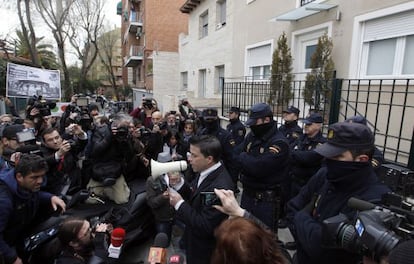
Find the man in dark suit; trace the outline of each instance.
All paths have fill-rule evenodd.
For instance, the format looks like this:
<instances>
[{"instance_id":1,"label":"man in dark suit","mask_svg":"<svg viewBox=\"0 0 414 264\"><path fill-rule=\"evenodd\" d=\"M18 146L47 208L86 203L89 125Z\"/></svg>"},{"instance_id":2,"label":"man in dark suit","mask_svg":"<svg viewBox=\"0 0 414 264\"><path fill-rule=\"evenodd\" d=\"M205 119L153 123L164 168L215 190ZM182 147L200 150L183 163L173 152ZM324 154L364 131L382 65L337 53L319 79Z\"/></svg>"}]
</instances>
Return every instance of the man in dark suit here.
<instances>
[{"instance_id":1,"label":"man in dark suit","mask_svg":"<svg viewBox=\"0 0 414 264\"><path fill-rule=\"evenodd\" d=\"M191 137L190 144L190 151L191 155L189 161L194 171L199 174L191 184L192 194L185 200L176 192L170 189L170 204L175 207L177 219L183 221L186 226L185 231L183 236L187 258L187 264L198 263L196 264L210 263L210 258L215 245L214 230L227 216L213 207L214 206L203 203L203 192L214 192L214 188L223 189L229 189L233 190L234 184L229 174L226 169L220 161L221 151L221 145L218 139L212 136L205 136L195 137Z\"/></svg>"}]
</instances>

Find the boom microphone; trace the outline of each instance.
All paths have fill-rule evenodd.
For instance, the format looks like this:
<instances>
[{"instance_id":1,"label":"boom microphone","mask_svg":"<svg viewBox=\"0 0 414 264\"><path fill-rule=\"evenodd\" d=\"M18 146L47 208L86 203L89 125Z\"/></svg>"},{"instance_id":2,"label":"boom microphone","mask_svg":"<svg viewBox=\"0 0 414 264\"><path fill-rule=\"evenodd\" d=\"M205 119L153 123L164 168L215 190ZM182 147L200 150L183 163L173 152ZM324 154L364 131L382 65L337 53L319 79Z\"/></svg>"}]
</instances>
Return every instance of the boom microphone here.
<instances>
[{"instance_id":1,"label":"boom microphone","mask_svg":"<svg viewBox=\"0 0 414 264\"><path fill-rule=\"evenodd\" d=\"M164 174L168 172L177 171L183 171L187 169L187 162L184 160L170 162L162 163L155 161L151 159L150 163L151 175L155 180L158 176L159 176Z\"/></svg>"},{"instance_id":2,"label":"boom microphone","mask_svg":"<svg viewBox=\"0 0 414 264\"><path fill-rule=\"evenodd\" d=\"M167 250L165 249L169 246L168 240L168 236L164 233L158 233L155 237L153 246L150 249L148 257L148 262L152 264L166 264L166 256Z\"/></svg>"},{"instance_id":3,"label":"boom microphone","mask_svg":"<svg viewBox=\"0 0 414 264\"><path fill-rule=\"evenodd\" d=\"M121 253L122 247L123 242L126 234L125 230L122 228L116 228L112 231L111 236L111 243L108 249L109 257L111 258L118 259Z\"/></svg>"},{"instance_id":4,"label":"boom microphone","mask_svg":"<svg viewBox=\"0 0 414 264\"><path fill-rule=\"evenodd\" d=\"M374 209L376 206L375 204L362 200L352 197L348 200L347 205L347 206L353 209L355 209L359 211L362 211Z\"/></svg>"}]
</instances>

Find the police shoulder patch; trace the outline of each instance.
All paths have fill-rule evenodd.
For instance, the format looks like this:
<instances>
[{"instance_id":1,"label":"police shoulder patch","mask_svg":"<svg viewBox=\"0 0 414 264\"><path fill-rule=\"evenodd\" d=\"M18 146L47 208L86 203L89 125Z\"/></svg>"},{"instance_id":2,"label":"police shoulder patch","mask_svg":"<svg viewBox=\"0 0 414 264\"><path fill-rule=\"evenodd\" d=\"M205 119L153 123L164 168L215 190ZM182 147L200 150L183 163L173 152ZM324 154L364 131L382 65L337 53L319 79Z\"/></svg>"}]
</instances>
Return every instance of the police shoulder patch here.
<instances>
[{"instance_id":1,"label":"police shoulder patch","mask_svg":"<svg viewBox=\"0 0 414 264\"><path fill-rule=\"evenodd\" d=\"M372 159L371 163L373 168L375 168L379 166L379 163L376 159Z\"/></svg>"},{"instance_id":2,"label":"police shoulder patch","mask_svg":"<svg viewBox=\"0 0 414 264\"><path fill-rule=\"evenodd\" d=\"M244 135L244 131L242 130L238 130L238 134L239 136L243 136Z\"/></svg>"},{"instance_id":3,"label":"police shoulder patch","mask_svg":"<svg viewBox=\"0 0 414 264\"><path fill-rule=\"evenodd\" d=\"M236 144L235 145L235 140L233 139L232 138L229 142L231 146L235 146Z\"/></svg>"},{"instance_id":4,"label":"police shoulder patch","mask_svg":"<svg viewBox=\"0 0 414 264\"><path fill-rule=\"evenodd\" d=\"M273 145L269 147L269 152L275 154L279 154L281 150L281 149L280 147L276 145Z\"/></svg>"}]
</instances>

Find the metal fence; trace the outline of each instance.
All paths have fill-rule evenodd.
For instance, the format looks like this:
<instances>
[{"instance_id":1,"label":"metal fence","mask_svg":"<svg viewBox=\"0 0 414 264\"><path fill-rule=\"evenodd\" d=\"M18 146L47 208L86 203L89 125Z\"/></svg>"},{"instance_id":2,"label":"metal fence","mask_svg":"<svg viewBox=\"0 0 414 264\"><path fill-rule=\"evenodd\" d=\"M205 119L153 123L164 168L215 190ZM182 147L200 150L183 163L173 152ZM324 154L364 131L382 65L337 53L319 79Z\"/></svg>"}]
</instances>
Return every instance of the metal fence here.
<instances>
[{"instance_id":1,"label":"metal fence","mask_svg":"<svg viewBox=\"0 0 414 264\"><path fill-rule=\"evenodd\" d=\"M267 102L272 106L275 117L280 123L282 119L282 113L289 105L293 105L301 110L300 120L313 111L319 111L324 117L325 121L324 132L329 124L344 120L348 117L355 115L361 115L367 118L368 124L375 134L377 147L383 151L386 160L409 168L414 171L414 79L335 79L322 81L320 87L328 87L329 89L316 89L313 94L314 106L307 103L304 96L306 81L302 80L296 80L291 83L292 98L284 102L277 104L277 99L281 97L281 92L273 93L269 81L250 81L230 79L223 79L222 114L226 113L231 106L237 106L246 112L254 104L260 102ZM246 118L247 114L242 114L242 119Z\"/></svg>"}]
</instances>

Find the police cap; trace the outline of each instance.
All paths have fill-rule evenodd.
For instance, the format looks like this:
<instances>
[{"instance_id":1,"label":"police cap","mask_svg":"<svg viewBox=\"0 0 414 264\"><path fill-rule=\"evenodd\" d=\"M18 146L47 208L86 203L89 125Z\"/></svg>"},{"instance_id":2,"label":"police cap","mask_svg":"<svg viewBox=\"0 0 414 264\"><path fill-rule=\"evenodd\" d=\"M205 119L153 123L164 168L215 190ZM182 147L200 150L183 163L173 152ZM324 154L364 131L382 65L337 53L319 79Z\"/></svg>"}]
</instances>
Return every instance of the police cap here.
<instances>
[{"instance_id":1,"label":"police cap","mask_svg":"<svg viewBox=\"0 0 414 264\"><path fill-rule=\"evenodd\" d=\"M257 119L267 117L273 117L273 112L271 108L268 104L264 103L259 103L254 105L253 105L249 112L249 119L245 122L246 126L251 126L255 124Z\"/></svg>"},{"instance_id":2,"label":"police cap","mask_svg":"<svg viewBox=\"0 0 414 264\"><path fill-rule=\"evenodd\" d=\"M285 110L284 109L283 113L290 113L288 114L292 113L297 114L295 115L299 116L300 110L292 105L290 106Z\"/></svg>"},{"instance_id":3,"label":"police cap","mask_svg":"<svg viewBox=\"0 0 414 264\"><path fill-rule=\"evenodd\" d=\"M305 124L319 123L323 123L323 118L321 114L313 112L314 113L312 113L307 117L303 120L301 121Z\"/></svg>"},{"instance_id":4,"label":"police cap","mask_svg":"<svg viewBox=\"0 0 414 264\"><path fill-rule=\"evenodd\" d=\"M340 122L331 125L328 130L327 138L327 142L317 147L314 151L327 158L332 158L341 154L348 150L368 149L374 147L374 136L371 131L367 126L357 123Z\"/></svg>"}]
</instances>

